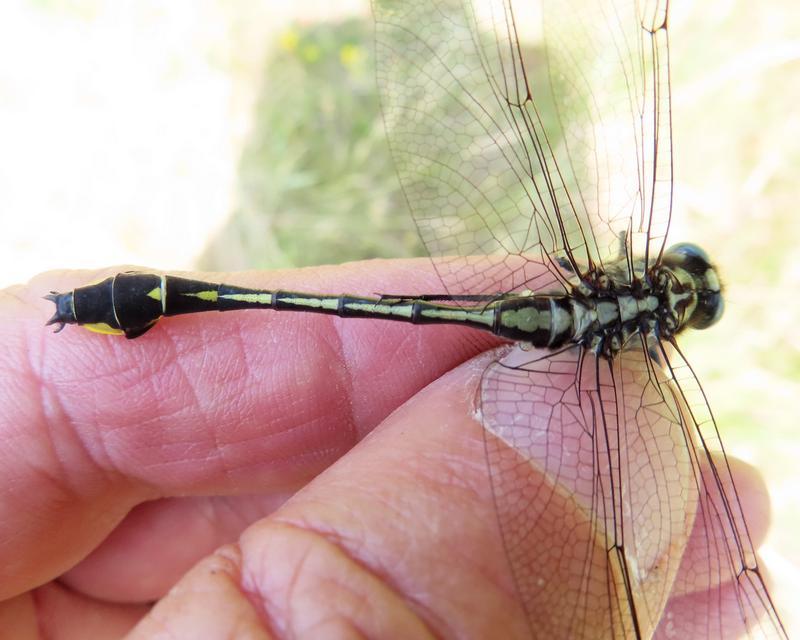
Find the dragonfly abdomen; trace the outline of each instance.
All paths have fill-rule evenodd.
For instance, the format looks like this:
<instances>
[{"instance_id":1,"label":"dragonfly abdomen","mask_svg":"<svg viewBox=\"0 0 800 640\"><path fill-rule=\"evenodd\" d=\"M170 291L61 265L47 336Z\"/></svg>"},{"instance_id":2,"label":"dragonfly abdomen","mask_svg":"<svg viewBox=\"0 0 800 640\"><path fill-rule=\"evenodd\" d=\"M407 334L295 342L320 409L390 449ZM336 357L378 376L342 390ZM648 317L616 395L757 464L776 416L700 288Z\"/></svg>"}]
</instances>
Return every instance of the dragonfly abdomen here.
<instances>
[{"instance_id":1,"label":"dragonfly abdomen","mask_svg":"<svg viewBox=\"0 0 800 640\"><path fill-rule=\"evenodd\" d=\"M60 324L59 331L65 324L77 324L99 333L124 335L128 338L136 338L150 329L161 317L216 310L272 309L320 313L348 317L377 318L408 322L416 324L453 323L491 331L495 321L494 303L465 307L454 304L442 304L419 298L403 297L365 297L346 295L334 295L257 289L171 276L145 273L122 273L66 293L53 292L46 298L56 303L56 312L47 324Z\"/></svg>"}]
</instances>

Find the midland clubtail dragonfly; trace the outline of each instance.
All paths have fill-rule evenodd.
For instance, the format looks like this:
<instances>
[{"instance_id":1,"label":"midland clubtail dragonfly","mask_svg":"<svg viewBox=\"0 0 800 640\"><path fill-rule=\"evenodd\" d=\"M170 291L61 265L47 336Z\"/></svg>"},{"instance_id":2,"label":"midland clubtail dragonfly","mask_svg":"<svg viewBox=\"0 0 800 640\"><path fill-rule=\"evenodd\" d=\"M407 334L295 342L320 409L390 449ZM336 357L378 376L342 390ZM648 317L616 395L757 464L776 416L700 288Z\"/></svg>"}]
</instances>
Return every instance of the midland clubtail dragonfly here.
<instances>
[{"instance_id":1,"label":"midland clubtail dragonfly","mask_svg":"<svg viewBox=\"0 0 800 640\"><path fill-rule=\"evenodd\" d=\"M79 324L96 331L139 337L164 316L214 310L277 309L412 322L464 324L521 343L489 365L482 378L479 414L483 419L488 466L501 533L519 596L533 637L612 637L786 637L786 633L766 589L713 416L696 377L675 339L685 328L705 329L718 321L723 309L721 281L708 255L692 244L666 245L672 206L671 119L667 1L544 2L545 46L549 76L535 79L518 35L519 25L511 2L375 1L378 77L387 134L399 178L422 239L446 290L438 295L369 297L261 290L147 273L122 273L92 285L48 296L57 306L49 324ZM672 614L666 600L677 593L695 597L692 617ZM689 538L694 552L681 557Z\"/></svg>"}]
</instances>

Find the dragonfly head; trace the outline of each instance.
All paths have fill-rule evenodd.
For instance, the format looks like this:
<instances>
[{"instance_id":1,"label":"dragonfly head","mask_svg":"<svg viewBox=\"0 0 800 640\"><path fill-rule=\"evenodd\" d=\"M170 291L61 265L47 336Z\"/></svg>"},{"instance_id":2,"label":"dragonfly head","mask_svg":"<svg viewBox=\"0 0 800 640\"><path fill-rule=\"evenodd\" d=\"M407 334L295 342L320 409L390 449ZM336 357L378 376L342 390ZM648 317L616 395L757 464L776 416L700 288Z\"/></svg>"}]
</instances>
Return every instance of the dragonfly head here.
<instances>
[{"instance_id":1,"label":"dragonfly head","mask_svg":"<svg viewBox=\"0 0 800 640\"><path fill-rule=\"evenodd\" d=\"M678 278L694 292L695 296L694 304L689 306L683 324L694 329L705 329L718 322L724 311L724 302L721 282L716 270L705 251L697 245L690 243L679 243L669 248L665 253L663 259L663 264L674 271L679 271Z\"/></svg>"}]
</instances>

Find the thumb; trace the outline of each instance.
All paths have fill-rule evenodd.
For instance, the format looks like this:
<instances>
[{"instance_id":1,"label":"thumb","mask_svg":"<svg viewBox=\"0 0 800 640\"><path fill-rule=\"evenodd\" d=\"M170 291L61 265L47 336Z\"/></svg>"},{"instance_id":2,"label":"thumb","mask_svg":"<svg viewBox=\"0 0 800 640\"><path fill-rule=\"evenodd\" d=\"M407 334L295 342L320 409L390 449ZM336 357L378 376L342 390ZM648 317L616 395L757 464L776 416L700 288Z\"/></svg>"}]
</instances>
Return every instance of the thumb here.
<instances>
[{"instance_id":1,"label":"thumb","mask_svg":"<svg viewBox=\"0 0 800 640\"><path fill-rule=\"evenodd\" d=\"M528 632L500 539L486 467L482 427L473 417L473 397L489 358L484 355L442 377L403 406L354 449L270 517L249 528L236 544L225 547L193 569L138 626L131 637L148 637L158 629L178 637L268 635L267 631L286 637L341 637L346 630L364 637L525 637Z\"/></svg>"}]
</instances>

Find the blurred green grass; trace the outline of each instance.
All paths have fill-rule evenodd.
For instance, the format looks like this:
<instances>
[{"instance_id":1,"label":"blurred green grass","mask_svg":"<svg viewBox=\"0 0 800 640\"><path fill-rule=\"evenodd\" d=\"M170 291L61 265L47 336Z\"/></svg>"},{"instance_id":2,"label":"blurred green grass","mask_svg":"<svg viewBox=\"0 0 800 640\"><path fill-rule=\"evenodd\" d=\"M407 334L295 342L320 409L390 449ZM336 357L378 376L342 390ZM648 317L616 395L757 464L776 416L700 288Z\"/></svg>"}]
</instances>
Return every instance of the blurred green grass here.
<instances>
[{"instance_id":1,"label":"blurred green grass","mask_svg":"<svg viewBox=\"0 0 800 640\"><path fill-rule=\"evenodd\" d=\"M371 20L351 19L340 22L291 26L280 35L263 68L261 89L253 115L253 126L239 162L236 207L224 229L209 243L197 266L211 270L296 267L378 257L387 258L425 255L399 187L385 138L376 88Z\"/></svg>"},{"instance_id":2,"label":"blurred green grass","mask_svg":"<svg viewBox=\"0 0 800 640\"><path fill-rule=\"evenodd\" d=\"M797 329L800 313L797 278L800 273L800 218L797 214L798 184L796 175L800 162L800 114L795 103L800 84L800 14L791 3L758 4L739 1L724 7L709 3L693 3L687 16L672 31L675 114L676 215L680 229L705 246L718 263L726 286L726 314L719 326L708 332L688 336L684 343L692 362L698 368L728 450L755 464L768 479L777 526L770 541L795 564L795 587L800 564L798 474L800 451L797 403L800 396L800 340Z\"/></svg>"}]
</instances>

